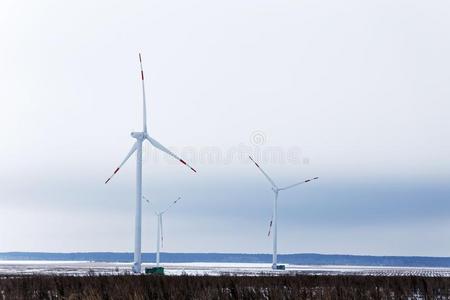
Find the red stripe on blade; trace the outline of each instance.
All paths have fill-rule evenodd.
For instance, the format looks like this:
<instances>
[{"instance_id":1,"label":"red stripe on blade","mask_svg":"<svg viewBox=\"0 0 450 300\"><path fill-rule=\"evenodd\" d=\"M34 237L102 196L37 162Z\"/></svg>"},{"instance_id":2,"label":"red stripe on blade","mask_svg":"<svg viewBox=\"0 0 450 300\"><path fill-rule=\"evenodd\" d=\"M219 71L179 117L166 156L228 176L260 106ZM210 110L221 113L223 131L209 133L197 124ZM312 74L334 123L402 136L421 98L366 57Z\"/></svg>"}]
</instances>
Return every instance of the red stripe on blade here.
<instances>
[{"instance_id":1,"label":"red stripe on blade","mask_svg":"<svg viewBox=\"0 0 450 300\"><path fill-rule=\"evenodd\" d=\"M187 164L184 160L180 159L180 162L186 165L187 165Z\"/></svg>"},{"instance_id":2,"label":"red stripe on blade","mask_svg":"<svg viewBox=\"0 0 450 300\"><path fill-rule=\"evenodd\" d=\"M121 168L117 168L114 172L115 175L119 170Z\"/></svg>"},{"instance_id":3,"label":"red stripe on blade","mask_svg":"<svg viewBox=\"0 0 450 300\"><path fill-rule=\"evenodd\" d=\"M144 74L142 70L141 71L141 77L143 81L144 79Z\"/></svg>"}]
</instances>

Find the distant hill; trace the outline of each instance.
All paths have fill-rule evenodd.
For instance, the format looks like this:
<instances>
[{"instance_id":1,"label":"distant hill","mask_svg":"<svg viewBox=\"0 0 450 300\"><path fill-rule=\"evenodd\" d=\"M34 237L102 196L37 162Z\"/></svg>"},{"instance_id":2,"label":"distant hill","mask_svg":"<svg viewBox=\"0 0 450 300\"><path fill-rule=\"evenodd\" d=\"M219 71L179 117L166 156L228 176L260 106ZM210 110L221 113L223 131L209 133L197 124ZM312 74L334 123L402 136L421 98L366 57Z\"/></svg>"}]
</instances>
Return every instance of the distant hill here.
<instances>
[{"instance_id":1,"label":"distant hill","mask_svg":"<svg viewBox=\"0 0 450 300\"><path fill-rule=\"evenodd\" d=\"M353 265L376 266L433 267L450 267L450 257L425 257L403 256L374 256L352 255L307 254L282 254L278 256L280 263L306 265ZM25 252L8 252L4 253L0 253L0 260L53 260L76 261L117 262L131 262L133 259L133 253L95 252L65 253ZM235 253L231 254L221 253L161 253L161 262L168 262L180 263L193 262L220 262L257 263L271 263L271 254L243 254ZM155 259L155 253L143 253L143 262L153 262Z\"/></svg>"}]
</instances>

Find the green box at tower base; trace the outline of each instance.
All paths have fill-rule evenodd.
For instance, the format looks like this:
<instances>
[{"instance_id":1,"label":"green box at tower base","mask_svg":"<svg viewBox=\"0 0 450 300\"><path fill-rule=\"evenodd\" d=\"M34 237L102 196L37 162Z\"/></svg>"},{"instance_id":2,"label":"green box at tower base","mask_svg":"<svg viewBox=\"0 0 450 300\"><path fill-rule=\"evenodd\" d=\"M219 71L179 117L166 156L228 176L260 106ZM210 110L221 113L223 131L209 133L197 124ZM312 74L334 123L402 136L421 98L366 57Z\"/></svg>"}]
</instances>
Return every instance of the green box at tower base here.
<instances>
[{"instance_id":1,"label":"green box at tower base","mask_svg":"<svg viewBox=\"0 0 450 300\"><path fill-rule=\"evenodd\" d=\"M162 267L153 267L151 268L145 268L145 274L156 275L164 275L164 268Z\"/></svg>"}]
</instances>

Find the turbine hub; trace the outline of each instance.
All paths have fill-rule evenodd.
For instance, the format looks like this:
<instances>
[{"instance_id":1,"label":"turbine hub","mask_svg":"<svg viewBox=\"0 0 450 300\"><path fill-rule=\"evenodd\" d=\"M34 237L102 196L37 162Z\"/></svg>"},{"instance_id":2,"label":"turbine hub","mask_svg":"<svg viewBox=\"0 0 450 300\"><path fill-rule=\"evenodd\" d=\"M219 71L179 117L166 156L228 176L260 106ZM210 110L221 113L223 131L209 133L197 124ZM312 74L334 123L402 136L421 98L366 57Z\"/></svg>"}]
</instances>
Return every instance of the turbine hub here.
<instances>
[{"instance_id":1,"label":"turbine hub","mask_svg":"<svg viewBox=\"0 0 450 300\"><path fill-rule=\"evenodd\" d=\"M143 132L132 132L131 135L134 138L140 140L144 140L145 138L145 133Z\"/></svg>"}]
</instances>

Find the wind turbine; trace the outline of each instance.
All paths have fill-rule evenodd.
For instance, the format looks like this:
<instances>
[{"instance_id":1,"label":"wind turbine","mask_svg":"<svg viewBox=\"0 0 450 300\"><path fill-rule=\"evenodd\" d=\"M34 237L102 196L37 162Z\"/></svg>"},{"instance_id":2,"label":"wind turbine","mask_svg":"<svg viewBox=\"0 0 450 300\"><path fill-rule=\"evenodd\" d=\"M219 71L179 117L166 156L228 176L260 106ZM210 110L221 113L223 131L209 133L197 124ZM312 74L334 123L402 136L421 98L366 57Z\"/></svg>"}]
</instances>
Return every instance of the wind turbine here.
<instances>
[{"instance_id":1,"label":"wind turbine","mask_svg":"<svg viewBox=\"0 0 450 300\"><path fill-rule=\"evenodd\" d=\"M182 198L178 197L175 201L170 204L165 210L161 211L154 211L154 212L157 217L157 237L156 242L157 240L156 263L156 268L159 268L160 264L160 248L163 247L163 228L162 217L164 213L165 213ZM143 198L146 202L150 204L150 202L144 195Z\"/></svg>"},{"instance_id":2,"label":"wind turbine","mask_svg":"<svg viewBox=\"0 0 450 300\"><path fill-rule=\"evenodd\" d=\"M318 179L318 177L311 178L282 188L279 188L275 183L268 175L259 165L255 160L254 161L250 155L249 157L250 159L262 173L270 183L272 186L272 190L274 193L273 212L269 227L269 231L268 235L270 235L271 228L273 222L273 254L272 269L276 270L279 269L284 269L284 265L277 265L277 205L278 195L280 191L286 190L311 181Z\"/></svg>"},{"instance_id":3,"label":"wind turbine","mask_svg":"<svg viewBox=\"0 0 450 300\"><path fill-rule=\"evenodd\" d=\"M169 150L149 135L147 130L146 111L146 102L144 80L144 74L142 64L141 54L139 52L139 57L141 72L142 89L143 99L143 130L140 132L132 132L131 135L136 141L129 152L119 166L115 170L111 176L106 180L105 184L109 182L114 175L115 175L131 156L132 154L136 152L136 200L135 223L135 234L134 257L134 261L132 269L134 273L141 273L141 235L142 213L142 145L145 140L149 141L151 145L152 145L159 150L166 153L179 161L183 164L188 166L192 171L196 172L196 170L194 169L183 160Z\"/></svg>"}]
</instances>

